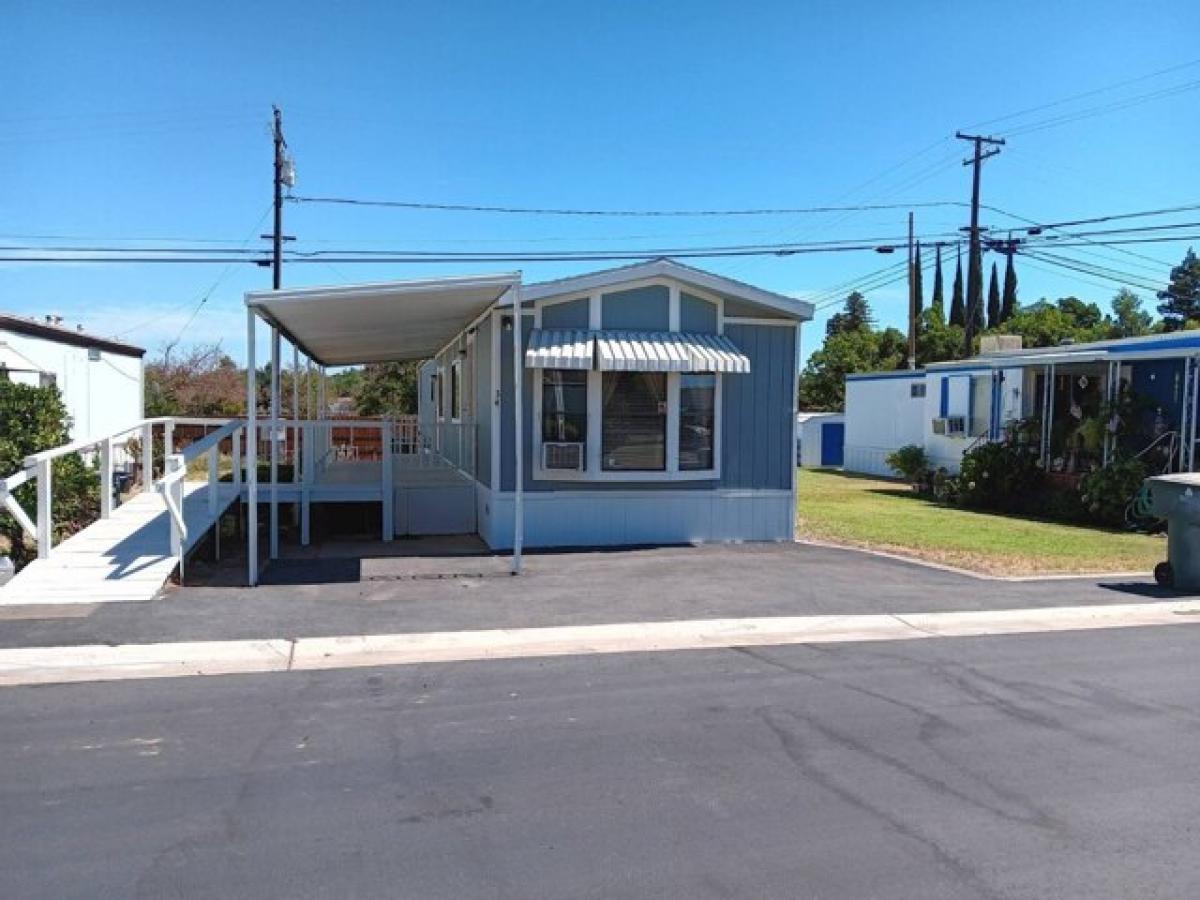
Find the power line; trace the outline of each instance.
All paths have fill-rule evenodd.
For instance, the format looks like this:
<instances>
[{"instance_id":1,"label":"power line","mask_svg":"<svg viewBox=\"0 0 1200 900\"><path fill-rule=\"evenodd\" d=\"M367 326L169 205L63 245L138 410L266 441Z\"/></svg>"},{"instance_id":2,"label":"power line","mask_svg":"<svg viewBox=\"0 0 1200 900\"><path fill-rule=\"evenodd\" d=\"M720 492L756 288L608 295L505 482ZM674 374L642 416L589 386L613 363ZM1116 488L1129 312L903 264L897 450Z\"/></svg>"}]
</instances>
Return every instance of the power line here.
<instances>
[{"instance_id":1,"label":"power line","mask_svg":"<svg viewBox=\"0 0 1200 900\"><path fill-rule=\"evenodd\" d=\"M1016 128L1002 133L1010 137L1034 132L1064 124L1068 124L1107 113L1117 111L1200 88L1200 79L1198 79L1145 94L1063 115Z\"/></svg>"},{"instance_id":2,"label":"power line","mask_svg":"<svg viewBox=\"0 0 1200 900\"><path fill-rule=\"evenodd\" d=\"M1158 77L1200 65L1200 59L1194 59L1189 61L1139 76L1024 109L969 126L968 130L980 129L1027 115L1064 105L1124 87L1143 82Z\"/></svg>"},{"instance_id":3,"label":"power line","mask_svg":"<svg viewBox=\"0 0 1200 900\"><path fill-rule=\"evenodd\" d=\"M462 204L332 197L314 197L290 195L285 200L302 204L327 204L408 209L412 210L556 216L644 218L762 216L792 215L944 207L962 207L966 204L956 201L932 201L903 204L870 204L847 206L824 206L785 208L706 209L684 210L642 210L516 207L473 204Z\"/></svg>"}]
</instances>

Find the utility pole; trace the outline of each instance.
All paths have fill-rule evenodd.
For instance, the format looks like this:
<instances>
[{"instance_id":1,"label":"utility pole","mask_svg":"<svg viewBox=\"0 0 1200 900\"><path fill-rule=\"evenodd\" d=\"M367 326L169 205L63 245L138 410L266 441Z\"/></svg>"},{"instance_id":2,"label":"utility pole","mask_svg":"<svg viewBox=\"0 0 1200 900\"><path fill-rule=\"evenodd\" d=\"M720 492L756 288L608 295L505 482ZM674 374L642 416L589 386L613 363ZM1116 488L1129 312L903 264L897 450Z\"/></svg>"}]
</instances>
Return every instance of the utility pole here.
<instances>
[{"instance_id":1,"label":"utility pole","mask_svg":"<svg viewBox=\"0 0 1200 900\"><path fill-rule=\"evenodd\" d=\"M914 215L911 210L908 215L908 297L909 301L908 322L908 367L911 371L916 369L917 329L917 305L916 301L914 272L915 264L913 240L914 226Z\"/></svg>"},{"instance_id":2,"label":"utility pole","mask_svg":"<svg viewBox=\"0 0 1200 900\"><path fill-rule=\"evenodd\" d=\"M988 136L972 135L956 132L956 139L973 142L973 159L964 160L963 165L973 165L970 237L966 305L965 303L964 356L970 356L973 347L974 327L982 299L982 255L979 224L980 184L982 162L1000 152L999 147L1005 144L1005 140ZM987 151L982 150L985 144L991 146Z\"/></svg>"},{"instance_id":3,"label":"utility pole","mask_svg":"<svg viewBox=\"0 0 1200 900\"><path fill-rule=\"evenodd\" d=\"M273 106L274 174L274 221L272 239L272 277L274 290L280 290L282 281L282 246L283 242L282 219L283 190L286 143L283 135L281 110L277 106Z\"/></svg>"}]
</instances>

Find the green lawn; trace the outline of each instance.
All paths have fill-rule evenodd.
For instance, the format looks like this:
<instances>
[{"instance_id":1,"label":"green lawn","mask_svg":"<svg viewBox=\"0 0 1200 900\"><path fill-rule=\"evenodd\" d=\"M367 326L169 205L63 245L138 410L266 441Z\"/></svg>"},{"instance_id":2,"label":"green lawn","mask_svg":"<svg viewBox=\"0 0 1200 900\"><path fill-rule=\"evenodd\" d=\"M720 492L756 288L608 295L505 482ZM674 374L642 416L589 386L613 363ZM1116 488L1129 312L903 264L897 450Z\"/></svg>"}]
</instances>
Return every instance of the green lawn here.
<instances>
[{"instance_id":1,"label":"green lawn","mask_svg":"<svg viewBox=\"0 0 1200 900\"><path fill-rule=\"evenodd\" d=\"M800 537L889 551L996 575L1137 571L1149 571L1166 556L1165 540L1160 536L1146 536L945 507L920 498L898 482L826 471L800 470L798 485L798 533Z\"/></svg>"}]
</instances>

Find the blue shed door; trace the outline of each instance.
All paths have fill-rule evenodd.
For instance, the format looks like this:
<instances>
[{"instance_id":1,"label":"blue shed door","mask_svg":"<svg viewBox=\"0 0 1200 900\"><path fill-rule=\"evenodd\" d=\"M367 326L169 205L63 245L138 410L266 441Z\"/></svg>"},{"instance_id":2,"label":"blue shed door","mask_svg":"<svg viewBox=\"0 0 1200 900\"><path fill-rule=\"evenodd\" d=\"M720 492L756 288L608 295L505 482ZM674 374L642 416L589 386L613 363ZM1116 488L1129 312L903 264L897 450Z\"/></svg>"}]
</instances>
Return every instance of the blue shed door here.
<instances>
[{"instance_id":1,"label":"blue shed door","mask_svg":"<svg viewBox=\"0 0 1200 900\"><path fill-rule=\"evenodd\" d=\"M824 423L821 427L821 466L842 466L844 453L844 423Z\"/></svg>"}]
</instances>

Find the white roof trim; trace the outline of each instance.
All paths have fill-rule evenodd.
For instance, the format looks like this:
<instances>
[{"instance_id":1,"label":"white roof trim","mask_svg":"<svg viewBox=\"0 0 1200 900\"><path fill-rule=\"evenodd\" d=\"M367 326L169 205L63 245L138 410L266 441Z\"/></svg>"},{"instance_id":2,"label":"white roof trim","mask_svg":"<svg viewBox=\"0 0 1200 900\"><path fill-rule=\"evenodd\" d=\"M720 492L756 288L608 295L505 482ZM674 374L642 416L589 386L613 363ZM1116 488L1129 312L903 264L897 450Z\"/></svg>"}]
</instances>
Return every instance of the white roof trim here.
<instances>
[{"instance_id":1,"label":"white roof trim","mask_svg":"<svg viewBox=\"0 0 1200 900\"><path fill-rule=\"evenodd\" d=\"M521 290L522 301L526 302L595 290L653 277L667 277L722 295L765 307L785 314L800 321L810 321L815 310L811 303L769 291L664 258L643 263L546 282L526 285Z\"/></svg>"}]
</instances>

